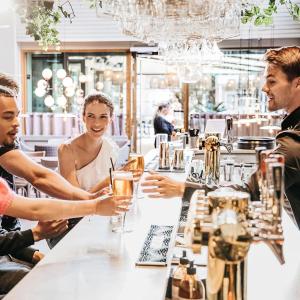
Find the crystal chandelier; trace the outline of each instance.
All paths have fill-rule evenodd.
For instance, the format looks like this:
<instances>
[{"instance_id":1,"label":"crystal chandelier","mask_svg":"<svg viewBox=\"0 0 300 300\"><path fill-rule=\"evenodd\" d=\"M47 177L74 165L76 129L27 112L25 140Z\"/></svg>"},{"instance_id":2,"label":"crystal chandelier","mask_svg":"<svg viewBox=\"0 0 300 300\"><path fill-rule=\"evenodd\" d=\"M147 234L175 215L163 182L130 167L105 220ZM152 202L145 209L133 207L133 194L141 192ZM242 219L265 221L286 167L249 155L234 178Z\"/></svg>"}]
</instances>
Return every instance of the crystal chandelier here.
<instances>
[{"instance_id":1,"label":"crystal chandelier","mask_svg":"<svg viewBox=\"0 0 300 300\"><path fill-rule=\"evenodd\" d=\"M200 79L202 66L213 63L217 63L221 61L223 56L217 45L221 40L229 38L239 34L241 7L241 0L129 0L108 0L106 1L101 1L100 11L103 13L111 15L120 22L122 28L124 33L150 44L157 43L159 48L159 53L164 59L167 64L176 66L181 81L186 82L195 82Z\"/></svg>"}]
</instances>

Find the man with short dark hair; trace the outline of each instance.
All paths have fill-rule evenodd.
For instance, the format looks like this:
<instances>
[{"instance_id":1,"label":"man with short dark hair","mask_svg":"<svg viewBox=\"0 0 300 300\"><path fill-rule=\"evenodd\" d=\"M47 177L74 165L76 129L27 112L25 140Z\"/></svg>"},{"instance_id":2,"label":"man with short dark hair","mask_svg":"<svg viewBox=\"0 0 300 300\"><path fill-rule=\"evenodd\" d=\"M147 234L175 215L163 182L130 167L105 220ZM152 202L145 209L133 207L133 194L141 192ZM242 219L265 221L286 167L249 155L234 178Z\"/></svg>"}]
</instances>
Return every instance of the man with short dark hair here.
<instances>
[{"instance_id":1,"label":"man with short dark hair","mask_svg":"<svg viewBox=\"0 0 300 300\"><path fill-rule=\"evenodd\" d=\"M18 118L19 112L16 101L18 90L16 82L4 74L0 74L0 131L2 143L0 147L0 176L6 180L12 189L14 185L13 175L24 178L34 186L45 193L57 198L66 199L82 200L95 198L97 194L91 194L73 186L58 174L37 164L19 150L15 141L18 132L19 124ZM20 224L16 218L5 216L0 216L0 294L5 294L30 270L30 266L21 262L16 262L14 258L32 264L36 264L43 256L43 254L29 246L33 245L35 241L56 236L67 230L67 221L39 222L32 230L20 231Z\"/></svg>"},{"instance_id":2,"label":"man with short dark hair","mask_svg":"<svg viewBox=\"0 0 300 300\"><path fill-rule=\"evenodd\" d=\"M277 146L273 151L276 153L284 155L285 159L285 194L288 200L286 204L287 211L300 229L300 47L285 47L278 49L272 49L267 51L264 57L266 62L265 77L265 83L262 89L266 94L268 98L267 106L270 111L274 111L282 109L286 111L287 115L283 120L281 126L281 131L276 137ZM189 195L194 191L195 187L190 187L186 184L182 182L178 182L167 177L156 174L152 174L146 178L146 182L141 185L146 186L155 186L153 187L144 189L144 192L153 193L152 197L170 197L183 195L184 192ZM250 178L249 183L244 187L233 186L237 189L242 189L250 193L252 200L259 200L259 191L255 173ZM197 188L205 189L214 188L203 185L198 185Z\"/></svg>"}]
</instances>

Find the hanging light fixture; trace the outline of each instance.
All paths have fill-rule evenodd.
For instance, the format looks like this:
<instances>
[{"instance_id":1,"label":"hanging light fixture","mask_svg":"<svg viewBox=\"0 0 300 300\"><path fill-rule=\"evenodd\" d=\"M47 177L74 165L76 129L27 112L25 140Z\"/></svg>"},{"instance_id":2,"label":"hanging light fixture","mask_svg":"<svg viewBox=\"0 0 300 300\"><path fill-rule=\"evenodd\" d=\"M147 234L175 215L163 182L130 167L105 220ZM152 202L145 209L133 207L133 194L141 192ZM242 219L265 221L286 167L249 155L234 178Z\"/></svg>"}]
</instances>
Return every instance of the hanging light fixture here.
<instances>
[{"instance_id":1,"label":"hanging light fixture","mask_svg":"<svg viewBox=\"0 0 300 300\"><path fill-rule=\"evenodd\" d=\"M46 93L46 89L40 88L42 87L37 87L34 91L35 95L38 97L44 97Z\"/></svg>"},{"instance_id":2,"label":"hanging light fixture","mask_svg":"<svg viewBox=\"0 0 300 300\"><path fill-rule=\"evenodd\" d=\"M135 37L149 44L158 43L159 54L163 57L167 64L176 66L181 81L186 82L196 82L199 77L199 70L203 64L219 63L223 56L217 45L221 40L229 38L239 34L241 5L241 0L216 0L212 1L204 0L187 0L175 1L159 0L155 1L139 0L126 1L122 0L111 0L107 1L101 1L102 13L111 15L118 20L125 34Z\"/></svg>"},{"instance_id":3,"label":"hanging light fixture","mask_svg":"<svg viewBox=\"0 0 300 300\"><path fill-rule=\"evenodd\" d=\"M116 71L113 71L112 77L112 81L114 85L118 85L122 84L124 79L123 76L123 72L119 70L114 70Z\"/></svg>"},{"instance_id":4,"label":"hanging light fixture","mask_svg":"<svg viewBox=\"0 0 300 300\"><path fill-rule=\"evenodd\" d=\"M51 96L53 95L47 95L44 100L44 104L48 107L52 107L54 105L54 101L55 102L53 97Z\"/></svg>"},{"instance_id":5,"label":"hanging light fixture","mask_svg":"<svg viewBox=\"0 0 300 300\"><path fill-rule=\"evenodd\" d=\"M46 81L47 79L47 81L51 79L53 74L51 69L47 68L43 70L42 72L42 76Z\"/></svg>"},{"instance_id":6,"label":"hanging light fixture","mask_svg":"<svg viewBox=\"0 0 300 300\"><path fill-rule=\"evenodd\" d=\"M46 89L48 86L48 82L46 80L42 79L37 82L37 87L41 89Z\"/></svg>"},{"instance_id":7,"label":"hanging light fixture","mask_svg":"<svg viewBox=\"0 0 300 300\"><path fill-rule=\"evenodd\" d=\"M59 106L63 108L66 106L67 102L67 98L63 95L62 95L57 98L57 102L58 106Z\"/></svg>"},{"instance_id":8,"label":"hanging light fixture","mask_svg":"<svg viewBox=\"0 0 300 300\"><path fill-rule=\"evenodd\" d=\"M109 69L105 69L103 74L104 80L108 81L112 80L113 72L111 68L107 68Z\"/></svg>"},{"instance_id":9,"label":"hanging light fixture","mask_svg":"<svg viewBox=\"0 0 300 300\"><path fill-rule=\"evenodd\" d=\"M88 80L87 76L84 74L80 74L79 77L79 82L84 83L86 83Z\"/></svg>"},{"instance_id":10,"label":"hanging light fixture","mask_svg":"<svg viewBox=\"0 0 300 300\"><path fill-rule=\"evenodd\" d=\"M64 86L66 88L71 87L73 84L74 83L72 78L68 76L66 77L62 80L63 87Z\"/></svg>"},{"instance_id":11,"label":"hanging light fixture","mask_svg":"<svg viewBox=\"0 0 300 300\"><path fill-rule=\"evenodd\" d=\"M56 71L56 76L60 81L56 82L56 84L60 94L55 100L52 94L52 88L49 81L53 76L53 72L50 68L45 68L42 72L43 79L41 79L37 82L37 86L34 92L37 97L44 97L44 105L53 109L58 106L65 109L68 99L66 98L73 98L76 94L76 99L73 100L80 106L83 102L84 92L80 87L77 87L72 78L68 76L66 70L61 68ZM88 80L87 76L83 74L80 75L82 81L85 82ZM56 100L57 106L55 106L55 102Z\"/></svg>"},{"instance_id":12,"label":"hanging light fixture","mask_svg":"<svg viewBox=\"0 0 300 300\"><path fill-rule=\"evenodd\" d=\"M57 70L56 75L59 79L63 80L67 75L67 74L66 70L62 69L58 69L60 70Z\"/></svg>"},{"instance_id":13,"label":"hanging light fixture","mask_svg":"<svg viewBox=\"0 0 300 300\"><path fill-rule=\"evenodd\" d=\"M72 86L68 87L67 87L64 92L65 96L69 98L73 97L75 94L75 88Z\"/></svg>"},{"instance_id":14,"label":"hanging light fixture","mask_svg":"<svg viewBox=\"0 0 300 300\"><path fill-rule=\"evenodd\" d=\"M104 89L104 85L103 82L99 81L96 83L96 90L98 91L102 91Z\"/></svg>"}]
</instances>

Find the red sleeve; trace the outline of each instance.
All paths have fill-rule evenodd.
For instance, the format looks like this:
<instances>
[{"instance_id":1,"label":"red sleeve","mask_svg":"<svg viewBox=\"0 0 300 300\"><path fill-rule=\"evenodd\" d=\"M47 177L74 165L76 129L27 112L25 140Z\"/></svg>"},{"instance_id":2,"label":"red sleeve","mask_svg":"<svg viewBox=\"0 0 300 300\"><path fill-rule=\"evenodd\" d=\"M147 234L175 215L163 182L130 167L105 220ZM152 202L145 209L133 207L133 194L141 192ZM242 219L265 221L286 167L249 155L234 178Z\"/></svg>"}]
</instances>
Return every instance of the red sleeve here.
<instances>
[{"instance_id":1,"label":"red sleeve","mask_svg":"<svg viewBox=\"0 0 300 300\"><path fill-rule=\"evenodd\" d=\"M8 208L12 201L14 197L14 193L13 192L9 187L6 181L1 178L0 179L0 215L4 214L7 208Z\"/></svg>"}]
</instances>

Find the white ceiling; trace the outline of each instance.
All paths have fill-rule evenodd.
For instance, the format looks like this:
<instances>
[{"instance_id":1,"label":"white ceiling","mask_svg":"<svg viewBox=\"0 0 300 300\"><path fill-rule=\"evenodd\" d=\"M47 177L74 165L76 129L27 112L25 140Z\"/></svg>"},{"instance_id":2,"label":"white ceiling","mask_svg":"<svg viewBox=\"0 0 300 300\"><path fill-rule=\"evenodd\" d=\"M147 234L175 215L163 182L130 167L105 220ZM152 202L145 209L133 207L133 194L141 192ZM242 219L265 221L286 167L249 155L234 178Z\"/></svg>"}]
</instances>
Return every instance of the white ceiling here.
<instances>
[{"instance_id":1,"label":"white ceiling","mask_svg":"<svg viewBox=\"0 0 300 300\"><path fill-rule=\"evenodd\" d=\"M61 41L72 42L86 42L129 41L134 41L134 39L127 36L123 35L116 21L112 20L112 18L108 16L97 17L95 9L90 9L86 0L70 0L76 16L73 20L72 24L69 24L68 21L64 21L59 27ZM249 25L242 25L240 36L234 38L235 40L244 39L275 39L280 40L293 38L300 42L300 22L294 22L284 7L279 9L279 13L274 17L274 25L269 27L257 27ZM29 42L34 40L25 34L25 30L24 25L20 23L19 18L17 18L16 37L18 42ZM292 2L300 3L300 0Z\"/></svg>"}]
</instances>

